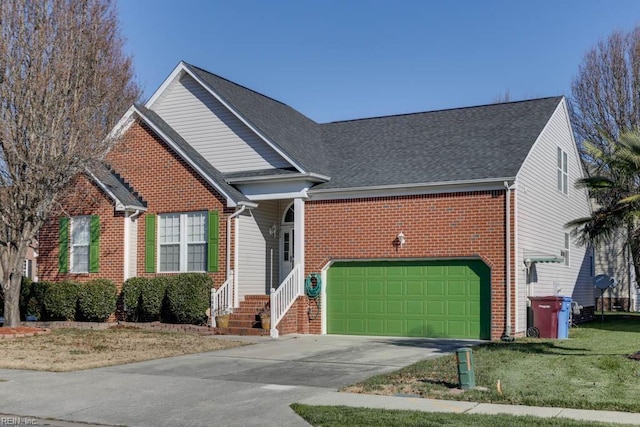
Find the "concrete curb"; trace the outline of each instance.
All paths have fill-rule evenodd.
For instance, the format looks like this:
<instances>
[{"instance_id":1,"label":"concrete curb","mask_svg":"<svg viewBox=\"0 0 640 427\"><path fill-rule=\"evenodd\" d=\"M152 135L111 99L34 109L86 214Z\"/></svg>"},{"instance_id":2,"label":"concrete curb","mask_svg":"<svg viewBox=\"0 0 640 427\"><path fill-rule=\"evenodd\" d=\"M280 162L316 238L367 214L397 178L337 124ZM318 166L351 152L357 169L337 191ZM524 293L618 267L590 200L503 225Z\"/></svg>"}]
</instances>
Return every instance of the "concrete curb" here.
<instances>
[{"instance_id":1,"label":"concrete curb","mask_svg":"<svg viewBox=\"0 0 640 427\"><path fill-rule=\"evenodd\" d=\"M382 409L408 410L430 412L482 414L488 415L505 414L524 416L528 415L546 418L566 418L575 420L640 425L640 413L633 413L610 411L587 410L546 407L540 407L517 405L494 404L460 401L443 400L408 397L386 396L337 392L328 392L309 399L300 400L298 403L314 406L343 406Z\"/></svg>"}]
</instances>

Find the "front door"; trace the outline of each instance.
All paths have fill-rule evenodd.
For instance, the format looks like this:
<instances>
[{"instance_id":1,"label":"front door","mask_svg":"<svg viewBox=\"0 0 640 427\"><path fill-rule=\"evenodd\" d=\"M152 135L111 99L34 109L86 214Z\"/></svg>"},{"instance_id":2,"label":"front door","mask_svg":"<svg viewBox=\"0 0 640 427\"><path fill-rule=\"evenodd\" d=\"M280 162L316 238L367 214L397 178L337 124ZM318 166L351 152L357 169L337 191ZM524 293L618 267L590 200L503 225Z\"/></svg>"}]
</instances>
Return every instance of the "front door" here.
<instances>
[{"instance_id":1,"label":"front door","mask_svg":"<svg viewBox=\"0 0 640 427\"><path fill-rule=\"evenodd\" d=\"M280 281L282 282L291 271L294 265L294 225L281 225L280 248Z\"/></svg>"}]
</instances>

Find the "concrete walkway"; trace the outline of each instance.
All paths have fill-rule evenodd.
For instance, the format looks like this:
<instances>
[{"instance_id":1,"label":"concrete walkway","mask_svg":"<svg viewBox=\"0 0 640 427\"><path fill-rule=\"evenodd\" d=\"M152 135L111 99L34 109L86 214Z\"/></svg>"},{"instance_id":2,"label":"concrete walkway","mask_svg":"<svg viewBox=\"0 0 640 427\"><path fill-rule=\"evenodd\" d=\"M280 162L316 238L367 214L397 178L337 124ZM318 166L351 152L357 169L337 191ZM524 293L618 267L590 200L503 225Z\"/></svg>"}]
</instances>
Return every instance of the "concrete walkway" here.
<instances>
[{"instance_id":1,"label":"concrete walkway","mask_svg":"<svg viewBox=\"0 0 640 427\"><path fill-rule=\"evenodd\" d=\"M478 414L487 414L492 415L497 414L528 415L546 418L567 418L582 421L596 421L606 423L616 423L640 426L640 413L633 413L609 411L569 409L562 408L496 404L405 397L385 396L335 392L328 392L297 402L304 404L320 406L340 406L420 411L430 412Z\"/></svg>"}]
</instances>

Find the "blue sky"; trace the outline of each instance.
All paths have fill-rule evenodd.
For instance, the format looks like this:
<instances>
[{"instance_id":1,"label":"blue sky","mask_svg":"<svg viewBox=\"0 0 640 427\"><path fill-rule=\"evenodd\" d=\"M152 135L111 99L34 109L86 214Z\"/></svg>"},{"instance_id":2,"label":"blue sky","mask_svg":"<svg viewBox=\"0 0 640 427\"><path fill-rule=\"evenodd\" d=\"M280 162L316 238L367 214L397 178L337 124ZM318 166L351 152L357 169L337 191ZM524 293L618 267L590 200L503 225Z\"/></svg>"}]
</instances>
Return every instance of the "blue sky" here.
<instances>
[{"instance_id":1,"label":"blue sky","mask_svg":"<svg viewBox=\"0 0 640 427\"><path fill-rule=\"evenodd\" d=\"M615 30L628 31L640 23L640 1L636 0L511 0L480 1L466 0L432 1L294 0L119 0L118 7L127 50L134 58L138 78L147 99L182 59L286 103L319 122L451 108L490 103L508 90L513 99L520 99L570 94L570 86L586 51Z\"/></svg>"}]
</instances>

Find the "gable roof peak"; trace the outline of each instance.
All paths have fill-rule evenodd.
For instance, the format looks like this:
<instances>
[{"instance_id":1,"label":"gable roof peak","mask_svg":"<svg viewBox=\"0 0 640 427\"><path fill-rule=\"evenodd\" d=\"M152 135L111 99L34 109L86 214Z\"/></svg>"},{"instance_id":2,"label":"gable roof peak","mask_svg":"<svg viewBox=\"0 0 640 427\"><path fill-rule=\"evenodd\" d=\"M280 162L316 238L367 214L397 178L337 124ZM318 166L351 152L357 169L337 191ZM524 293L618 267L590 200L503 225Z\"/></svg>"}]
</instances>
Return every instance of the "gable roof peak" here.
<instances>
[{"instance_id":1,"label":"gable roof peak","mask_svg":"<svg viewBox=\"0 0 640 427\"><path fill-rule=\"evenodd\" d=\"M207 73L220 79L241 89L248 91L265 98L269 100L280 104L287 107L293 108L281 101L266 95L253 89L235 82L227 78L215 73L213 73L207 70L192 64L187 63L183 61L181 63L185 65L188 68L193 68L205 73Z\"/></svg>"}]
</instances>

